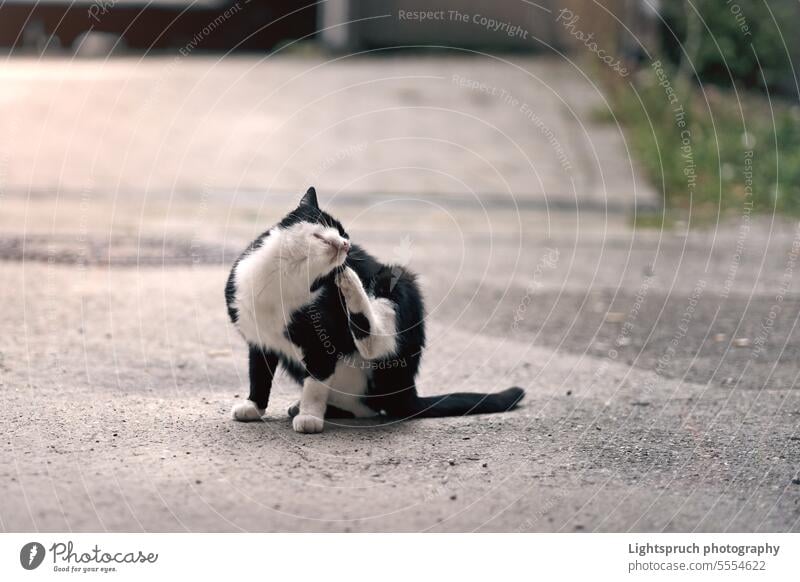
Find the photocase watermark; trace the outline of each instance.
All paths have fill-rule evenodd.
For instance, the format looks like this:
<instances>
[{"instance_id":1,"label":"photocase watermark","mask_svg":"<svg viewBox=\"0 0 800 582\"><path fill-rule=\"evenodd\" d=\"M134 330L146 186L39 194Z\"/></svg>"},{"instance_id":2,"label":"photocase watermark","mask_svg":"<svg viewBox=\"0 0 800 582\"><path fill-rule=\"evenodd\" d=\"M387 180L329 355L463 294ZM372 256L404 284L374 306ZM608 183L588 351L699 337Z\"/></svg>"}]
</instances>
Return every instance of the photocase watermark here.
<instances>
[{"instance_id":1,"label":"photocase watermark","mask_svg":"<svg viewBox=\"0 0 800 582\"><path fill-rule=\"evenodd\" d=\"M33 570L40 566L44 559L46 554L44 546L37 542L29 542L23 546L20 552L20 565L26 570Z\"/></svg>"},{"instance_id":2,"label":"photocase watermark","mask_svg":"<svg viewBox=\"0 0 800 582\"><path fill-rule=\"evenodd\" d=\"M557 138L554 131L545 123L529 104L520 100L503 88L487 84L455 73L451 79L454 84L461 88L479 92L486 95L499 99L502 103L515 109L536 127L545 138L556 156L564 172L571 172L573 168L570 159L561 143Z\"/></svg>"},{"instance_id":3,"label":"photocase watermark","mask_svg":"<svg viewBox=\"0 0 800 582\"><path fill-rule=\"evenodd\" d=\"M789 290L793 277L794 271L800 252L800 221L796 226L796 230L782 275L780 285L774 299L775 301L761 324L761 328L754 341L754 346L751 354L753 359L757 359L761 355L765 348L766 343L772 332L776 321L782 310L783 302L786 294Z\"/></svg>"},{"instance_id":4,"label":"photocase watermark","mask_svg":"<svg viewBox=\"0 0 800 582\"><path fill-rule=\"evenodd\" d=\"M451 20L466 23L470 22L478 25L492 32L500 32L509 37L515 37L527 40L530 32L519 25L507 21L499 20L479 14L471 14L465 13L455 10L449 10L449 15Z\"/></svg>"},{"instance_id":5,"label":"photocase watermark","mask_svg":"<svg viewBox=\"0 0 800 582\"><path fill-rule=\"evenodd\" d=\"M501 102L514 108L519 107L520 101L506 90L502 88L495 86L457 74L453 74L451 79L458 87L482 93L489 96L498 98Z\"/></svg>"},{"instance_id":6,"label":"photocase watermark","mask_svg":"<svg viewBox=\"0 0 800 582\"><path fill-rule=\"evenodd\" d=\"M537 510L533 513L528 515L524 521L515 529L515 533L524 533L536 530L536 527L538 523L543 517L557 506L564 498L556 494L543 503L537 506Z\"/></svg>"},{"instance_id":7,"label":"photocase watermark","mask_svg":"<svg viewBox=\"0 0 800 582\"><path fill-rule=\"evenodd\" d=\"M676 331L673 336L665 351L659 359L655 370L657 374L662 375L669 365L680 343L688 332L689 326L694 317L697 304L706 287L706 281L702 279L698 280L689 297L683 313L678 323Z\"/></svg>"},{"instance_id":8,"label":"photocase watermark","mask_svg":"<svg viewBox=\"0 0 800 582\"><path fill-rule=\"evenodd\" d=\"M580 42L591 52L596 55L599 60L622 77L627 77L629 73L628 69L622 64L621 60L600 47L595 39L595 33L587 33L576 27L581 17L568 8L562 8L556 16L556 22L561 24L570 35Z\"/></svg>"},{"instance_id":9,"label":"photocase watermark","mask_svg":"<svg viewBox=\"0 0 800 582\"><path fill-rule=\"evenodd\" d=\"M666 72L660 60L656 60L651 65L659 84L663 88L668 101L672 107L673 116L675 125L679 132L681 158L683 162L682 172L686 180L687 192L690 200L693 199L697 183L697 176L692 144L692 135L688 123L686 110L677 93L674 89Z\"/></svg>"},{"instance_id":10,"label":"photocase watermark","mask_svg":"<svg viewBox=\"0 0 800 582\"><path fill-rule=\"evenodd\" d=\"M406 368L409 364L405 358L394 358L375 360L366 360L362 358L356 358L351 354L340 354L337 356L338 360L353 368L368 370L382 370L398 368Z\"/></svg>"},{"instance_id":11,"label":"photocase watermark","mask_svg":"<svg viewBox=\"0 0 800 582\"><path fill-rule=\"evenodd\" d=\"M81 271L85 271L90 261L90 254L89 243L90 239L89 228L89 208L94 189L94 182L92 179L91 182L82 188L79 199L79 209L78 232L76 239L78 245L77 254L77 268Z\"/></svg>"},{"instance_id":12,"label":"photocase watermark","mask_svg":"<svg viewBox=\"0 0 800 582\"><path fill-rule=\"evenodd\" d=\"M745 244L750 232L751 226L751 217L754 205L753 200L753 161L754 153L752 149L749 149L744 152L743 172L744 184L744 200L742 204L742 212L733 254L726 278L721 291L721 296L726 299L731 291L743 257L745 249Z\"/></svg>"},{"instance_id":13,"label":"photocase watermark","mask_svg":"<svg viewBox=\"0 0 800 582\"><path fill-rule=\"evenodd\" d=\"M87 12L90 19L95 21L96 23L100 23L101 17L107 15L116 5L116 0L99 0L90 5Z\"/></svg>"},{"instance_id":14,"label":"photocase watermark","mask_svg":"<svg viewBox=\"0 0 800 582\"><path fill-rule=\"evenodd\" d=\"M365 141L359 143L350 145L337 151L336 153L325 158L322 163L310 172L308 183L312 184L318 181L319 177L333 167L344 161L361 153L368 148L369 143Z\"/></svg>"},{"instance_id":15,"label":"photocase watermark","mask_svg":"<svg viewBox=\"0 0 800 582\"><path fill-rule=\"evenodd\" d=\"M61 572L112 572L117 569L109 564L152 564L158 560L159 553L145 553L140 550L133 552L108 552L101 549L97 544L87 551L76 552L72 540L65 543L60 542L54 543L49 550L52 556L54 565L54 571Z\"/></svg>"},{"instance_id":16,"label":"photocase watermark","mask_svg":"<svg viewBox=\"0 0 800 582\"><path fill-rule=\"evenodd\" d=\"M328 333L324 325L322 314L313 306L309 315L315 332L326 354L331 355L335 354L337 350L332 338Z\"/></svg>"},{"instance_id":17,"label":"photocase watermark","mask_svg":"<svg viewBox=\"0 0 800 582\"><path fill-rule=\"evenodd\" d=\"M543 272L547 269L555 269L559 260L559 250L556 248L552 249L546 248L546 254L539 259L534 269L532 280L526 288L525 294L516 309L511 327L515 332L519 327L520 323L524 321L528 307L532 301L535 294L543 285L540 280Z\"/></svg>"},{"instance_id":18,"label":"photocase watermark","mask_svg":"<svg viewBox=\"0 0 800 582\"><path fill-rule=\"evenodd\" d=\"M332 336L328 333L325 325L323 316L316 307L312 307L309 314L313 329L324 350L327 355L336 355L336 359L353 368L368 370L381 370L407 367L408 363L405 358L389 358L374 360L367 360L355 356L355 354L347 354L340 352L336 345Z\"/></svg>"},{"instance_id":19,"label":"photocase watermark","mask_svg":"<svg viewBox=\"0 0 800 582\"><path fill-rule=\"evenodd\" d=\"M27 570L33 570L41 566L48 552L52 559L52 568L54 572L75 573L109 573L118 571L120 565L136 565L155 564L159 558L159 553L139 551L106 551L96 544L89 549L77 550L72 541L53 543L47 551L41 543L35 542L30 542L24 545L20 552L20 565Z\"/></svg>"},{"instance_id":20,"label":"photocase watermark","mask_svg":"<svg viewBox=\"0 0 800 582\"><path fill-rule=\"evenodd\" d=\"M650 64L656 76L658 83L663 89L668 100L671 105L675 106L679 105L679 99L660 60L657 60Z\"/></svg>"},{"instance_id":21,"label":"photocase watermark","mask_svg":"<svg viewBox=\"0 0 800 582\"><path fill-rule=\"evenodd\" d=\"M453 9L447 10L427 10L413 11L400 9L397 14L398 20L416 22L454 22L477 25L494 33L500 33L512 38L517 38L528 40L530 34L528 30L521 26L505 20L500 20L478 13L468 13Z\"/></svg>"},{"instance_id":22,"label":"photocase watermark","mask_svg":"<svg viewBox=\"0 0 800 582\"><path fill-rule=\"evenodd\" d=\"M593 386L600 379L605 376L611 362L616 361L619 356L619 348L629 345L631 342L631 336L640 312L647 298L650 289L655 278L654 274L648 274L640 285L634 297L634 302L624 319L613 346L609 347L605 357L593 375L592 380L589 386Z\"/></svg>"},{"instance_id":23,"label":"photocase watermark","mask_svg":"<svg viewBox=\"0 0 800 582\"><path fill-rule=\"evenodd\" d=\"M542 119L529 107L527 103L523 103L520 107L520 111L542 134L547 140L549 144L555 153L563 170L569 173L572 169L572 165L563 147L550 127L546 125Z\"/></svg>"},{"instance_id":24,"label":"photocase watermark","mask_svg":"<svg viewBox=\"0 0 800 582\"><path fill-rule=\"evenodd\" d=\"M634 298L634 302L625 319L622 325L615 341L615 346L619 347L627 345L630 341L635 322L647 297L651 286L655 276L651 274L645 277L640 286ZM616 349L608 354L612 359L616 359L617 355Z\"/></svg>"},{"instance_id":25,"label":"photocase watermark","mask_svg":"<svg viewBox=\"0 0 800 582\"><path fill-rule=\"evenodd\" d=\"M236 2L195 34L192 39L179 49L179 53L185 57L187 56L203 42L207 38L212 35L214 31L242 10L242 3ZM243 4L248 4L251 0L244 0Z\"/></svg>"},{"instance_id":26,"label":"photocase watermark","mask_svg":"<svg viewBox=\"0 0 800 582\"><path fill-rule=\"evenodd\" d=\"M447 19L447 10L426 10L414 11L399 9L398 12L398 20L405 21L425 22L426 21L443 21Z\"/></svg>"},{"instance_id":27,"label":"photocase watermark","mask_svg":"<svg viewBox=\"0 0 800 582\"><path fill-rule=\"evenodd\" d=\"M743 12L740 4L732 0L726 0L730 13L734 18L740 30L744 36L752 36L752 32L746 17Z\"/></svg>"},{"instance_id":28,"label":"photocase watermark","mask_svg":"<svg viewBox=\"0 0 800 582\"><path fill-rule=\"evenodd\" d=\"M392 259L391 276L389 290L392 291L405 272L406 268L410 262L413 254L412 241L410 235L405 235L399 244L392 249Z\"/></svg>"},{"instance_id":29,"label":"photocase watermark","mask_svg":"<svg viewBox=\"0 0 800 582\"><path fill-rule=\"evenodd\" d=\"M204 183L201 188L201 195L199 201L194 206L196 215L195 220L199 230L206 223L207 217L209 210L209 194L210 188ZM190 253L192 264L195 265L199 264L203 259L202 244L198 230L192 236L190 242Z\"/></svg>"},{"instance_id":30,"label":"photocase watermark","mask_svg":"<svg viewBox=\"0 0 800 582\"><path fill-rule=\"evenodd\" d=\"M193 51L224 22L230 19L234 14L238 14L241 10L241 4L249 4L252 0L243 0L243 2L238 2L229 8L220 16L206 26L187 43L182 47L178 49L178 54L167 65L162 71L158 81L155 83L140 107L140 115L142 116L150 110L157 97L160 95L166 82L171 80L175 71L181 64L184 58L190 56Z\"/></svg>"},{"instance_id":31,"label":"photocase watermark","mask_svg":"<svg viewBox=\"0 0 800 582\"><path fill-rule=\"evenodd\" d=\"M655 377L648 380L645 384L643 391L646 394L651 393L655 387L657 378L666 376L678 348L683 340L687 335L691 323L694 319L697 306L707 286L707 282L703 279L699 279L695 284L688 298L683 312L678 322L677 328L665 350L658 359L655 368Z\"/></svg>"},{"instance_id":32,"label":"photocase watermark","mask_svg":"<svg viewBox=\"0 0 800 582\"><path fill-rule=\"evenodd\" d=\"M697 177L691 138L691 132L686 125L686 113L681 105L675 113L676 123L681 130L680 134L681 144L680 148L683 165L683 173L686 180L687 190L690 201L693 197L696 189Z\"/></svg>"}]
</instances>

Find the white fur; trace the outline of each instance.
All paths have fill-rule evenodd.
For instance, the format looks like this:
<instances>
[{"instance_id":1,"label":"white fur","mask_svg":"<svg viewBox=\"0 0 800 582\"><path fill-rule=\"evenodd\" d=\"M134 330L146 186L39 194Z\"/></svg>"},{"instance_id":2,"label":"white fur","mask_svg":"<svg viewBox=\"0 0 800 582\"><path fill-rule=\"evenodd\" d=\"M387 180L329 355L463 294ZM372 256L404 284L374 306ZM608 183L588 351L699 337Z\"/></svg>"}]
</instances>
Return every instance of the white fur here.
<instances>
[{"instance_id":1,"label":"white fur","mask_svg":"<svg viewBox=\"0 0 800 582\"><path fill-rule=\"evenodd\" d=\"M232 408L231 413L233 419L239 421L243 422L260 420L265 413L265 409L258 408L256 404L250 400L246 400L235 404Z\"/></svg>"},{"instance_id":2,"label":"white fur","mask_svg":"<svg viewBox=\"0 0 800 582\"><path fill-rule=\"evenodd\" d=\"M293 420L293 427L296 432L307 433L317 433L322 432L324 424L324 416L327 405L327 401L329 390L329 386L325 383L310 376L305 379L303 386L300 403L300 412Z\"/></svg>"},{"instance_id":3,"label":"white fur","mask_svg":"<svg viewBox=\"0 0 800 582\"><path fill-rule=\"evenodd\" d=\"M237 327L248 342L266 347L294 360L299 364L304 360L301 348L287 339L283 333L293 313L304 305L311 303L319 292L311 292L310 287L314 280L342 263L347 255L343 254L333 256L333 249L325 242L314 237L315 232L329 240L335 238L342 240L335 229L307 223L300 223L288 229L274 228L264 240L262 246L241 260L237 266L234 275L237 292L234 306L238 311Z\"/></svg>"},{"instance_id":4,"label":"white fur","mask_svg":"<svg viewBox=\"0 0 800 582\"><path fill-rule=\"evenodd\" d=\"M337 276L337 282L350 312L364 314L370 322L370 335L360 340L354 340L360 355L367 360L389 357L396 352L396 319L395 304L388 299L371 297L367 294L358 275L348 266L342 273Z\"/></svg>"},{"instance_id":5,"label":"white fur","mask_svg":"<svg viewBox=\"0 0 800 582\"><path fill-rule=\"evenodd\" d=\"M308 414L299 413L293 420L293 428L295 432L309 434L322 433L324 426L324 420L322 418Z\"/></svg>"},{"instance_id":6,"label":"white fur","mask_svg":"<svg viewBox=\"0 0 800 582\"><path fill-rule=\"evenodd\" d=\"M338 362L334 373L327 381L329 388L327 403L350 412L360 418L377 416L376 412L363 403L361 399L366 393L370 374L369 363L358 356L343 359Z\"/></svg>"},{"instance_id":7,"label":"white fur","mask_svg":"<svg viewBox=\"0 0 800 582\"><path fill-rule=\"evenodd\" d=\"M324 381L320 381L310 377L304 382L300 404L300 412L293 420L293 427L296 432L307 433L318 433L323 431L325 410L329 404L353 413L357 417L361 418L377 416L376 412L364 404L361 399L366 393L368 384L369 370L368 363L359 357L338 361L333 375Z\"/></svg>"},{"instance_id":8,"label":"white fur","mask_svg":"<svg viewBox=\"0 0 800 582\"><path fill-rule=\"evenodd\" d=\"M237 292L233 306L238 310L237 327L248 342L266 347L302 365L303 359L302 349L285 337L284 332L294 312L315 300L320 291L310 292L312 282L344 262L348 244L335 229L314 224L300 223L287 229L273 228L264 239L262 246L243 258L236 267L234 277ZM366 393L370 370L360 357L338 362L333 375L324 382L308 377L304 383L300 403L300 412L293 420L293 430L303 433L317 433L323 431L325 408L330 403L359 417L374 416L375 412L359 400ZM358 312L367 313L373 333L358 346L359 353L376 357L394 352L394 309L391 302L381 299L369 299L355 273L347 268L353 303L360 301ZM265 413L249 400L235 405L231 414L235 420L257 420Z\"/></svg>"}]
</instances>

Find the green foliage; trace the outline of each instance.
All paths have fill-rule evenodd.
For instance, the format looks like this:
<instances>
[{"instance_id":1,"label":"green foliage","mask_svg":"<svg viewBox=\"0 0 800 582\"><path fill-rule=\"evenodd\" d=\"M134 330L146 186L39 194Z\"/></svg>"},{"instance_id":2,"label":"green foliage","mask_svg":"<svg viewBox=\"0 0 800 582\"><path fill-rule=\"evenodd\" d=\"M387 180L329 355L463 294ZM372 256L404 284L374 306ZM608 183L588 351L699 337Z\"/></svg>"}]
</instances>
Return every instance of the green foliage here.
<instances>
[{"instance_id":1,"label":"green foliage","mask_svg":"<svg viewBox=\"0 0 800 582\"><path fill-rule=\"evenodd\" d=\"M665 68L666 78L676 94L675 103L669 102L664 88L651 67L636 74L635 88L618 80L609 81L609 94L613 115L624 128L639 162L657 188L663 188L667 207L691 212L694 220L714 216L719 211L740 212L751 205L755 212L780 212L800 216L800 107L783 102L771 101L758 92L723 90L711 85L697 86L680 80L673 69ZM686 127L682 128L677 125L676 111L681 105L686 113ZM749 150L753 154L748 162Z\"/></svg>"},{"instance_id":2,"label":"green foliage","mask_svg":"<svg viewBox=\"0 0 800 582\"><path fill-rule=\"evenodd\" d=\"M661 14L666 23L661 33L666 54L675 65L687 57L681 49L686 49L702 83L712 82L725 86L731 86L731 76L737 85L762 88L766 79L767 86L796 92L789 55L797 45L796 30L800 16L800 4L795 0L729 0L692 0L693 10L686 1L671 0L661 3Z\"/></svg>"}]
</instances>

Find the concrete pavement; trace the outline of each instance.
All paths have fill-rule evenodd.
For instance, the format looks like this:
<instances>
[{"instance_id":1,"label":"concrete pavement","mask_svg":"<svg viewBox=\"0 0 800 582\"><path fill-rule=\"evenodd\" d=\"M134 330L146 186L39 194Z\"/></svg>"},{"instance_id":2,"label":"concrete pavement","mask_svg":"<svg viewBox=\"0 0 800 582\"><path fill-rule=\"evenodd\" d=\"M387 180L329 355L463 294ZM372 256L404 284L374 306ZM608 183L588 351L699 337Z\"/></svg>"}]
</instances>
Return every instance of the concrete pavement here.
<instances>
[{"instance_id":1,"label":"concrete pavement","mask_svg":"<svg viewBox=\"0 0 800 582\"><path fill-rule=\"evenodd\" d=\"M652 206L658 197L631 165L621 131L610 126L590 125L591 113L605 103L599 89L578 69L550 59L483 57L455 52L437 57L237 58L116 58L108 62L59 59L41 61L23 58L6 61L0 69L4 95L0 103L0 150L7 157L2 180L7 190L80 192L163 195L219 191L282 194L296 191L298 184L319 183L332 193L407 194L435 193L533 203L542 207L586 205L630 208L635 202Z\"/></svg>"},{"instance_id":2,"label":"concrete pavement","mask_svg":"<svg viewBox=\"0 0 800 582\"><path fill-rule=\"evenodd\" d=\"M404 77L448 75L453 67L491 84L512 79L491 64L447 59L365 61L321 74L324 87L355 86L366 101L333 97L337 108L311 107L292 117L315 87L308 83L269 114L296 124L294 137L236 121L256 113L246 86L231 82L244 74L289 79L317 64L290 59L267 65L240 58L216 67L210 60L190 60L166 75L157 59L140 64L122 60L100 67L80 62L60 90L55 61L31 68L16 60L4 68L3 125L16 124L16 141L1 131L0 318L5 333L0 344L1 420L5 435L0 448L0 527L7 531L475 531L798 531L800 527L800 400L796 386L798 282L794 269L800 235L792 222L732 218L716 228L690 231L681 223L662 230L633 229L629 217L636 207L630 182L604 197L587 188L586 202L570 206L553 140L581 149L557 99L535 81L518 84L556 130L549 137L506 113L496 97L436 78L419 85ZM226 321L222 291L230 261L251 237L277 219L312 177L323 200L363 245L385 260L403 261L420 273L428 304L431 339L419 387L426 394L456 390L499 390L516 383L529 391L521 409L502 415L392 423L331 424L320 437L293 434L285 412L297 392L285 376L278 379L266 422L243 425L228 420L230 405L246 395L245 347ZM435 105L445 85L453 108L506 128L545 176L539 185L509 144L466 124L415 123L414 132L451 130L450 140L492 156L510 186L454 151L380 141L384 131L406 140L408 119L356 125L301 147L309 129L409 99L418 106ZM567 97L577 80L565 65L534 61L527 64ZM619 134L601 149L608 163L626 159ZM573 164L574 184L598 185L586 161ZM159 119L159 94L142 103L155 84L175 105ZM364 139L371 145L325 161L339 145ZM433 167L460 177L425 180ZM602 141L608 129L586 125L590 137ZM373 81L378 73L395 78L392 86ZM459 181L475 184L474 197Z\"/></svg>"}]
</instances>

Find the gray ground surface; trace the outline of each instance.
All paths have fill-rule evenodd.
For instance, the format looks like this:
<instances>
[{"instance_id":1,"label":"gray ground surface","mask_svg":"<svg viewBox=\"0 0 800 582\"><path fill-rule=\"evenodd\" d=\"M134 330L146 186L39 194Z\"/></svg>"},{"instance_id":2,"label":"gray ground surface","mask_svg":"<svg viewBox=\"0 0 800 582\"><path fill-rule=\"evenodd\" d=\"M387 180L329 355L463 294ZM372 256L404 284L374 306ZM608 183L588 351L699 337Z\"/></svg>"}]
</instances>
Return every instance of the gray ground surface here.
<instances>
[{"instance_id":1,"label":"gray ground surface","mask_svg":"<svg viewBox=\"0 0 800 582\"><path fill-rule=\"evenodd\" d=\"M574 207L577 199L585 206L628 208L633 200L652 204L654 192L635 174L620 133L612 126L588 126L592 112L605 101L592 82L578 69L549 59L430 57L373 59L353 57L333 59L233 57L220 61L214 58L119 58L110 62L18 59L4 63L0 76L3 86L0 123L0 150L10 157L2 175L7 188L47 192L108 194L108 190L123 196L229 193L281 194L296 191L299 184L324 182L326 192L337 194L367 193L456 195L479 201Z\"/></svg>"},{"instance_id":2,"label":"gray ground surface","mask_svg":"<svg viewBox=\"0 0 800 582\"><path fill-rule=\"evenodd\" d=\"M540 83L479 62L433 58L340 64L325 74L328 89L313 95L306 80L271 107L256 105L266 78L291 79L320 63L289 58L270 65L242 58L223 64L193 58L163 76L165 62L86 64L61 88L59 61L32 68L19 60L0 72L4 78L0 138L1 184L0 391L0 527L8 531L56 530L591 531L800 531L800 395L796 386L800 278L794 272L795 224L732 219L703 231L631 229L627 224L639 201L617 165L614 191L593 190L602 163L574 162L571 176L587 201L571 202L551 141L505 112L496 97L449 96L450 107L511 130L547 179L533 181L511 140L474 135L475 127L449 124L453 143L482 148L503 166L510 190L453 151L377 145L389 135L447 130L449 111L423 123L382 113L377 121L309 142L306 156L291 157L313 128L361 111L387 110L407 100L435 106L448 80L375 82L382 77L447 76L453 67L486 83L504 81L510 91L534 102L559 141L581 150L566 107ZM502 415L392 423L330 424L322 436L295 435L284 412L298 392L283 375L278 379L266 422L243 425L229 421L229 407L246 393L245 348L226 320L221 293L229 263L250 237L277 219L311 178L354 238L383 259L406 262L421 275L428 302L431 339L420 383L422 393L499 390L516 383L529 391L521 409ZM567 67L544 61L518 62L549 82L554 94L587 110L593 101ZM610 164L627 160L622 137L607 127L586 126L587 135ZM242 115L274 115L278 123L303 109L280 147L267 128L235 121ZM431 169L450 173L476 191L420 178ZM360 102L327 94L360 82ZM360 152L336 157L342 143L370 143ZM338 100L335 107L310 105L317 98Z\"/></svg>"}]
</instances>

